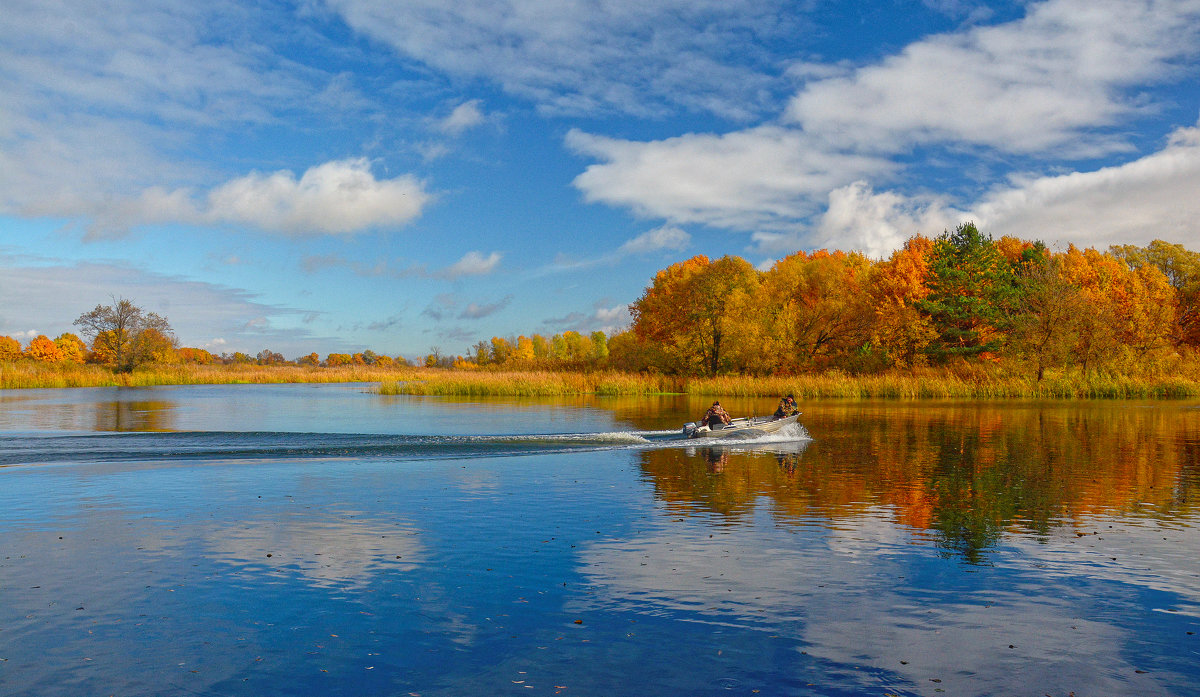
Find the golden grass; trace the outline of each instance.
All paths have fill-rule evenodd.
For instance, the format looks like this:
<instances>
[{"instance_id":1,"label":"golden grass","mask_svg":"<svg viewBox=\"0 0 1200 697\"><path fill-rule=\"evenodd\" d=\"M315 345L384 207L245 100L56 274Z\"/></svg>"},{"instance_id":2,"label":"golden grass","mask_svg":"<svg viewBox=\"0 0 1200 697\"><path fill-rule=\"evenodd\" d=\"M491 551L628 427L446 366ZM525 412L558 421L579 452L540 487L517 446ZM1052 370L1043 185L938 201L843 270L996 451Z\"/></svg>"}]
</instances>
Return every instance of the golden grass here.
<instances>
[{"instance_id":1,"label":"golden grass","mask_svg":"<svg viewBox=\"0 0 1200 697\"><path fill-rule=\"evenodd\" d=\"M1165 364L1130 374L1073 371L1048 374L1040 383L1028 374L991 363L854 376L837 370L793 376L743 376L685 377L623 373L614 371L580 372L529 371L464 371L403 367L377 368L366 366L322 367L235 365L155 365L121 375L101 366L25 361L0 362L0 389L208 384L376 382L379 394L485 397L490 396L524 397L585 395L638 396L677 394L706 397L775 397L789 393L804 399L931 399L944 398L973 399L1154 399L1200 397L1200 365L1191 361Z\"/></svg>"},{"instance_id":2,"label":"golden grass","mask_svg":"<svg viewBox=\"0 0 1200 697\"><path fill-rule=\"evenodd\" d=\"M146 366L129 373L116 373L103 366L68 363L48 363L29 360L0 363L0 389L82 387L176 385L199 384L377 382L397 379L411 372L409 368L376 368L368 366L347 366L332 368L301 366L214 365L169 364Z\"/></svg>"}]
</instances>

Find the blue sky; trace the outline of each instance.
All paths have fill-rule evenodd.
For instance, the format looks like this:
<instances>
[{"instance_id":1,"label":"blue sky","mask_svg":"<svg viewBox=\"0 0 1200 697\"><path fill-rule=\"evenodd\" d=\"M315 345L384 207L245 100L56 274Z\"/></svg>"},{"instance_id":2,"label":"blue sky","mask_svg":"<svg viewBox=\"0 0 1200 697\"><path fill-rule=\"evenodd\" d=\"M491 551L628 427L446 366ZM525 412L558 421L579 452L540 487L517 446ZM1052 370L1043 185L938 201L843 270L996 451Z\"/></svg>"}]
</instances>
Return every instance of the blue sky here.
<instances>
[{"instance_id":1,"label":"blue sky","mask_svg":"<svg viewBox=\"0 0 1200 697\"><path fill-rule=\"evenodd\" d=\"M847 3L816 0L504 0L448 3L443 0L303 0L296 2L4 0L0 36L0 334L57 336L93 306L120 295L169 318L182 344L219 352L272 350L288 355L365 350L416 357L436 348L452 355L494 335L614 330L628 324L628 308L661 267L696 254L743 256L762 268L797 249L841 248L883 257L916 232L932 236L969 218L990 234L1096 247L1163 239L1200 249L1200 0L1058 0L998 3L944 0Z\"/></svg>"}]
</instances>

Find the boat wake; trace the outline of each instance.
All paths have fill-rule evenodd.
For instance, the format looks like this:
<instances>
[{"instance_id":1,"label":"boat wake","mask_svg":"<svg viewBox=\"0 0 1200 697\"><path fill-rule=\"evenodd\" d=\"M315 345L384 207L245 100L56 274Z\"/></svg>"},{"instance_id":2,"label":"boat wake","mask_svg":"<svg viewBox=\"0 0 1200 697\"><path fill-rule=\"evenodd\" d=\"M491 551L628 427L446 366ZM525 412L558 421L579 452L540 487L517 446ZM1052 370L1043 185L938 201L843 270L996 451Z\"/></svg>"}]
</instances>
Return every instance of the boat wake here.
<instances>
[{"instance_id":1,"label":"boat wake","mask_svg":"<svg viewBox=\"0 0 1200 697\"><path fill-rule=\"evenodd\" d=\"M30 433L0 441L0 467L40 464L82 462L234 460L249 461L277 459L356 458L429 459L512 456L593 450L628 450L731 445L715 439L705 443L685 439L677 430L576 433L477 435L409 435L264 432L148 432L45 434ZM779 432L755 438L735 441L739 449L806 440L809 436L802 426L790 425Z\"/></svg>"}]
</instances>

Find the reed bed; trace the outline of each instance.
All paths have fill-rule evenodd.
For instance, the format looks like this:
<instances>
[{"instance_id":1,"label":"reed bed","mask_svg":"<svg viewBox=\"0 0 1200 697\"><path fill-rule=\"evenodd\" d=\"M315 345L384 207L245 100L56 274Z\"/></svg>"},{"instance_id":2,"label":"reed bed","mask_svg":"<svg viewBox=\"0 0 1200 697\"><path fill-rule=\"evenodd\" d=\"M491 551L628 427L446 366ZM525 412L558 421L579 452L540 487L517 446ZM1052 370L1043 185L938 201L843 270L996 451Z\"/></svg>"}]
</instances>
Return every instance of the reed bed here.
<instances>
[{"instance_id":1,"label":"reed bed","mask_svg":"<svg viewBox=\"0 0 1200 697\"><path fill-rule=\"evenodd\" d=\"M589 372L452 370L402 367L345 366L341 367L230 365L156 365L118 374L102 366L24 361L0 362L0 389L259 383L325 383L348 382L379 383L375 389L379 394L482 397L487 396L526 397L588 395L611 396L642 396L674 394L708 397L776 397L789 393L805 399L1167 399L1200 397L1200 366L1177 364L1133 374L1072 371L1048 375L1040 383L1029 374L994 365L970 365L856 376L838 370L791 376L747 376L685 377L602 371Z\"/></svg>"},{"instance_id":2,"label":"reed bed","mask_svg":"<svg viewBox=\"0 0 1200 697\"><path fill-rule=\"evenodd\" d=\"M681 392L681 381L677 378L615 372L591 372L515 371L511 372L418 370L406 378L383 382L377 390L382 394L431 395L440 396L561 396L590 394L607 396L668 394Z\"/></svg>"},{"instance_id":3,"label":"reed bed","mask_svg":"<svg viewBox=\"0 0 1200 697\"><path fill-rule=\"evenodd\" d=\"M210 365L170 364L146 366L129 373L117 373L106 367L88 364L56 363L23 360L12 362L0 362L0 389L178 385L201 384L244 384L369 382L394 381L411 373L410 368L377 368L369 366L347 366L332 368L308 366Z\"/></svg>"}]
</instances>

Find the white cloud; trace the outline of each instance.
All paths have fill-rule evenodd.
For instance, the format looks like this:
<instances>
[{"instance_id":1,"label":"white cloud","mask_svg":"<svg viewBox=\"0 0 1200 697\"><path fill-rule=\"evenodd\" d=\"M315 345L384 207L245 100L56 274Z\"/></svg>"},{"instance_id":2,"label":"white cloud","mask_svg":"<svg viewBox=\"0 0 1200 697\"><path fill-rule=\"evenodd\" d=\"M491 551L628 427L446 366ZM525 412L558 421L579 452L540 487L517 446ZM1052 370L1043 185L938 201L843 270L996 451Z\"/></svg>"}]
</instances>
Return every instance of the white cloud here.
<instances>
[{"instance_id":1,"label":"white cloud","mask_svg":"<svg viewBox=\"0 0 1200 697\"><path fill-rule=\"evenodd\" d=\"M482 100L475 99L460 104L446 117L437 123L438 130L449 135L457 136L485 122L486 118L480 107Z\"/></svg>"},{"instance_id":2,"label":"white cloud","mask_svg":"<svg viewBox=\"0 0 1200 697\"><path fill-rule=\"evenodd\" d=\"M770 78L762 72L777 69L767 51L768 38L797 36L801 18L792 5L772 0L662 0L650 3L634 0L583 1L505 0L483 3L448 3L443 0L328 0L351 27L390 46L400 54L451 75L492 80L510 93L533 101L546 111L577 114L606 110L648 115L677 107L707 111L735 118L748 118L770 103ZM747 34L757 37L758 50L744 50Z\"/></svg>"},{"instance_id":3,"label":"white cloud","mask_svg":"<svg viewBox=\"0 0 1200 697\"><path fill-rule=\"evenodd\" d=\"M674 250L678 251L686 249L691 241L691 236L685 231L677 227L668 225L648 231L624 243L619 249L619 254L640 254L653 252L661 250Z\"/></svg>"},{"instance_id":4,"label":"white cloud","mask_svg":"<svg viewBox=\"0 0 1200 697\"><path fill-rule=\"evenodd\" d=\"M1196 55L1200 38L1200 4L1193 0L1157 0L1139 3L1121 0L1055 0L1030 6L1026 17L1018 21L932 37L909 45L899 54L841 76L811 82L793 99L787 116L808 131L841 145L901 153L915 143L946 142L978 144L1009 152L1030 153L1053 149L1075 155L1089 155L1128 147L1115 135L1091 129L1111 127L1148 106L1137 88L1178 75L1177 59Z\"/></svg>"},{"instance_id":5,"label":"white cloud","mask_svg":"<svg viewBox=\"0 0 1200 697\"><path fill-rule=\"evenodd\" d=\"M639 214L679 223L691 222L744 230L793 221L813 213L826 192L867 175L888 173L895 166L881 158L834 151L797 130L767 126L723 135L690 134L660 141L638 142L603 137L572 130L565 141L572 150L603 161L589 166L573 182L589 201L629 207Z\"/></svg>"},{"instance_id":6,"label":"white cloud","mask_svg":"<svg viewBox=\"0 0 1200 697\"><path fill-rule=\"evenodd\" d=\"M489 274L496 269L502 258L502 254L498 252L493 252L486 256L477 251L469 251L458 261L443 270L436 275L450 279L455 279L467 276L476 276Z\"/></svg>"},{"instance_id":7,"label":"white cloud","mask_svg":"<svg viewBox=\"0 0 1200 697\"><path fill-rule=\"evenodd\" d=\"M873 257L882 257L901 246L909 238L917 234L935 235L958 224L962 219L962 214L952 210L939 201L905 197L893 192L875 193L866 182L860 181L830 192L827 209L813 230L814 246L846 250L857 250Z\"/></svg>"},{"instance_id":8,"label":"white cloud","mask_svg":"<svg viewBox=\"0 0 1200 697\"><path fill-rule=\"evenodd\" d=\"M136 198L109 202L93 212L95 219L89 227L89 236L94 238L118 236L137 226L158 223L189 223L243 225L284 235L351 234L380 225L403 225L418 217L432 198L421 182L409 175L383 180L374 177L365 158L326 162L308 169L299 179L287 170L266 174L254 173L226 182L199 198L186 189L169 191L156 187L145 190Z\"/></svg>"},{"instance_id":9,"label":"white cloud","mask_svg":"<svg viewBox=\"0 0 1200 697\"><path fill-rule=\"evenodd\" d=\"M417 179L408 175L386 180L376 180L365 159L352 159L325 163L309 169L297 180L291 172L281 171L269 175L251 174L218 187L209 193L205 218L214 222L253 225L265 230L290 234L328 233L337 234L351 233L379 225L402 225L418 217L431 198Z\"/></svg>"},{"instance_id":10,"label":"white cloud","mask_svg":"<svg viewBox=\"0 0 1200 697\"><path fill-rule=\"evenodd\" d=\"M329 107L316 97L339 78L286 59L257 42L262 24L279 25L278 15L223 0L200 4L167 0L150 7L135 1L14 0L4 4L4 21L0 22L0 116L0 211L30 216L91 217L111 202L165 181L173 189L211 179L213 173L186 161L188 147L198 138L230 128L245 129L275 123L279 109L294 114L324 113Z\"/></svg>"},{"instance_id":11,"label":"white cloud","mask_svg":"<svg viewBox=\"0 0 1200 697\"><path fill-rule=\"evenodd\" d=\"M1200 206L1200 126L1177 129L1162 150L1126 164L1070 174L1018 179L994 190L963 211L935 199L904 196L893 191L875 192L863 181L832 191L828 208L811 233L816 246L861 250L876 257L885 255L915 233L935 235L971 219L987 234L1040 240L1059 247L1071 243L1103 249L1112 244L1146 244L1157 238L1195 247Z\"/></svg>"},{"instance_id":12,"label":"white cloud","mask_svg":"<svg viewBox=\"0 0 1200 697\"><path fill-rule=\"evenodd\" d=\"M974 207L972 214L983 230L997 236L1008 235L1060 244L1073 243L1104 248L1108 245L1122 243L1145 244L1157 238L1194 247L1199 239L1200 193L1200 126L1176 130L1162 150L1126 164L1103 168L1095 171L1020 180L987 196Z\"/></svg>"}]
</instances>

